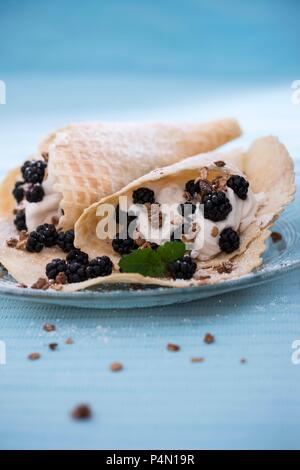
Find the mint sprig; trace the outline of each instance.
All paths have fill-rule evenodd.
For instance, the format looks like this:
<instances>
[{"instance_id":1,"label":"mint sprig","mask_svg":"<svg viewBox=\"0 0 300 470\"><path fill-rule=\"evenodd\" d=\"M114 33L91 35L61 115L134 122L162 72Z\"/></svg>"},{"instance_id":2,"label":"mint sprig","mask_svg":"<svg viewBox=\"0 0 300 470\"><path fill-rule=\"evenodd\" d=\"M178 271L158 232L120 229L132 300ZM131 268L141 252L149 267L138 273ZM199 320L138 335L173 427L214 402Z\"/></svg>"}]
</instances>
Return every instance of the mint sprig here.
<instances>
[{"instance_id":1,"label":"mint sprig","mask_svg":"<svg viewBox=\"0 0 300 470\"><path fill-rule=\"evenodd\" d=\"M156 250L152 250L151 248L147 248L134 251L128 255L124 255L119 262L119 266L122 272L133 273L138 273L145 276L152 277L162 277L166 275L167 271L167 264L170 262L175 261L183 256L185 252L185 244L179 241L172 242L167 242Z\"/></svg>"}]
</instances>

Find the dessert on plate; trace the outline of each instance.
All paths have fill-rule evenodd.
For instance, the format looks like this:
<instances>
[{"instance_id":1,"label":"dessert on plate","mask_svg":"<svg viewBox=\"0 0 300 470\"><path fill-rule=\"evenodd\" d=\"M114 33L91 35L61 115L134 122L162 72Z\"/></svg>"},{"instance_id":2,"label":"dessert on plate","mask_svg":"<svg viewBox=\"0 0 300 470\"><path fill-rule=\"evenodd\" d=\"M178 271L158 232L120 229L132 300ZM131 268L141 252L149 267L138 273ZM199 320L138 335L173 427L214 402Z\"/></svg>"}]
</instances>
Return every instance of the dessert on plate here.
<instances>
[{"instance_id":1,"label":"dessert on plate","mask_svg":"<svg viewBox=\"0 0 300 470\"><path fill-rule=\"evenodd\" d=\"M245 275L261 264L266 240L270 234L270 228L287 203L291 201L295 190L293 164L285 147L274 136L257 139L246 152L239 150L223 153L213 150L240 134L240 128L234 119L203 125L125 124L83 124L66 128L52 135L42 143L39 155L11 173L1 187L0 261L17 281L23 285L44 289L51 288L64 291L76 291L100 284L117 283L132 283L179 287L215 283Z\"/></svg>"}]
</instances>

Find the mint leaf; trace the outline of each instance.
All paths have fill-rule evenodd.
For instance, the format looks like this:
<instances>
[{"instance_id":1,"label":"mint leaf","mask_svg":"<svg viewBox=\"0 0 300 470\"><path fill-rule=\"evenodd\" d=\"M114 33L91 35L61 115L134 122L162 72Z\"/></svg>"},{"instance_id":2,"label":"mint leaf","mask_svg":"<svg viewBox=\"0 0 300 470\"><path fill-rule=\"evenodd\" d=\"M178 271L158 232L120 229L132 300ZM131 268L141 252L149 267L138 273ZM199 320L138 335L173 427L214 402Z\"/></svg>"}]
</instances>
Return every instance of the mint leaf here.
<instances>
[{"instance_id":1,"label":"mint leaf","mask_svg":"<svg viewBox=\"0 0 300 470\"><path fill-rule=\"evenodd\" d=\"M141 274L145 276L157 277L161 277L165 275L166 266L157 251L155 251L150 248L145 249L137 250L127 255L124 255L119 262L119 266L123 272L132 273L137 273Z\"/></svg>"},{"instance_id":2,"label":"mint leaf","mask_svg":"<svg viewBox=\"0 0 300 470\"><path fill-rule=\"evenodd\" d=\"M179 241L176 241L172 242L167 242L162 245L161 244L157 250L157 252L161 259L166 263L172 262L184 256L185 250L185 244Z\"/></svg>"}]
</instances>

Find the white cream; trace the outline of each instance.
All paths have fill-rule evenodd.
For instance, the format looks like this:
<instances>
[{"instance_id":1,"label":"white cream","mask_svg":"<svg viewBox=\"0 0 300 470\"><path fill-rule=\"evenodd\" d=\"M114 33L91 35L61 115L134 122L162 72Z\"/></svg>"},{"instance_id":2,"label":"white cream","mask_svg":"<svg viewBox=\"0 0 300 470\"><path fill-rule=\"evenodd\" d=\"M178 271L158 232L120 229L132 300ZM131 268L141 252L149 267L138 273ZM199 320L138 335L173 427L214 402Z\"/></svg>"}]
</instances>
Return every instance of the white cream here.
<instances>
[{"instance_id":1,"label":"white cream","mask_svg":"<svg viewBox=\"0 0 300 470\"><path fill-rule=\"evenodd\" d=\"M242 234L255 219L258 207L264 203L266 199L264 193L254 194L249 187L247 197L244 201L236 195L231 188L227 188L226 194L233 208L224 221L215 222L204 218L199 207L193 217L193 221L198 223L199 229L194 242L193 257L202 260L206 260L215 256L220 252L219 243L219 234L226 228L230 227ZM137 229L145 240L161 244L170 239L170 235L176 227L182 226L183 218L178 213L176 209L180 203L186 202L183 195L183 188L177 184L172 184L157 193L156 200L161 204L162 216L162 228L154 228L149 220L147 211L140 212L138 216ZM173 206L173 214L177 214L175 225L170 224L170 216L168 213L168 206ZM230 171L234 174L242 174L239 170L230 165ZM215 227L218 229L218 234L214 237L211 230ZM190 250L191 245L187 246Z\"/></svg>"}]
</instances>

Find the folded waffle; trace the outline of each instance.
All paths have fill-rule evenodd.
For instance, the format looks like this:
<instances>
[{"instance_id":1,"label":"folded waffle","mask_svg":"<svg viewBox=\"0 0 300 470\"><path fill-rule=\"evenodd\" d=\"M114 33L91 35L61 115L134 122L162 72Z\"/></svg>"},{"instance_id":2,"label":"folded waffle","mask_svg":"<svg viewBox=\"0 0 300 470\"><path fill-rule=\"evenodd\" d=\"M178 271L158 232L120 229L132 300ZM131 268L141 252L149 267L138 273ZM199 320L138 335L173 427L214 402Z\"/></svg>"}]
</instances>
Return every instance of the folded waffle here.
<instances>
[{"instance_id":1,"label":"folded waffle","mask_svg":"<svg viewBox=\"0 0 300 470\"><path fill-rule=\"evenodd\" d=\"M102 198L119 190L131 181L160 166L168 165L195 154L212 150L239 136L242 130L234 119L225 119L204 124L122 123L84 123L63 128L47 137L40 146L39 151L33 158L45 166L43 182L37 179L38 185L30 195L20 203L18 209L24 209L28 230L32 231L41 223L50 223L54 216L59 222L59 228L66 230L72 229L83 210ZM20 171L13 170L0 189L0 216L8 217L17 206L11 194L15 183L23 178ZM35 180L31 177L30 182Z\"/></svg>"},{"instance_id":2,"label":"folded waffle","mask_svg":"<svg viewBox=\"0 0 300 470\"><path fill-rule=\"evenodd\" d=\"M269 229L282 211L285 205L291 201L295 192L293 163L285 147L274 136L257 139L246 152L234 151L227 154L222 154L213 152L193 157L176 164L153 171L131 183L118 192L101 200L85 211L76 224L76 246L88 254L91 258L106 255L114 262L114 270L110 276L89 280L78 285L67 285L64 290L74 290L102 283L136 283L180 287L214 283L248 274L262 263L262 255L266 247L265 242L271 233ZM204 235L202 248L185 252L191 263L195 263L192 276L188 279L179 271L179 279L173 279L176 275L176 265L163 276L146 276L139 272L120 272L118 265L122 256L113 247L111 236L103 239L98 236L101 221L107 216L105 207L111 206L117 209L122 196L131 202L140 188L146 188L155 194L156 201L160 204L166 199L179 205L198 201L186 195L187 182L198 182L214 187L213 192L221 192L227 200L217 207L226 214L215 213L210 204L210 195L202 197L204 204L204 215L202 228ZM137 230L144 244L127 256L127 268L129 256L143 249L151 250L148 242L159 244L161 240L153 239L143 240L145 232L141 226L142 219L138 217ZM134 271L138 258L134 255L130 271ZM188 244L190 232L180 238ZM173 187L182 188L179 192Z\"/></svg>"}]
</instances>

